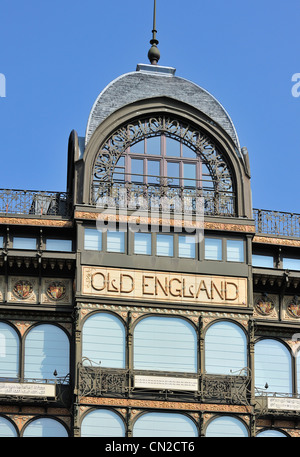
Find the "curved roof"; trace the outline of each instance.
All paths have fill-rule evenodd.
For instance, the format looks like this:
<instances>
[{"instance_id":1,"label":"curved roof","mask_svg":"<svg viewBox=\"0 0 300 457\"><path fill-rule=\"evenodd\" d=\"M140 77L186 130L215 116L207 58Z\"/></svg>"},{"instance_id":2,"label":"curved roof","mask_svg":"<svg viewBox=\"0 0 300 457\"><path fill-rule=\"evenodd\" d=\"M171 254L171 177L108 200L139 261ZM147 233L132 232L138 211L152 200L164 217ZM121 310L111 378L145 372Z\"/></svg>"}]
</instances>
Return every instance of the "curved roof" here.
<instances>
[{"instance_id":1,"label":"curved roof","mask_svg":"<svg viewBox=\"0 0 300 457\"><path fill-rule=\"evenodd\" d=\"M173 68L150 65L138 65L137 71L125 74L115 79L100 93L95 102L90 113L87 126L85 140L86 145L96 129L110 114L124 106L131 103L148 98L162 96L168 96L188 104L201 111L222 127L232 139L239 152L240 148L238 137L232 121L228 114L220 103L209 93L201 87L190 81L174 75L175 71Z\"/></svg>"}]
</instances>

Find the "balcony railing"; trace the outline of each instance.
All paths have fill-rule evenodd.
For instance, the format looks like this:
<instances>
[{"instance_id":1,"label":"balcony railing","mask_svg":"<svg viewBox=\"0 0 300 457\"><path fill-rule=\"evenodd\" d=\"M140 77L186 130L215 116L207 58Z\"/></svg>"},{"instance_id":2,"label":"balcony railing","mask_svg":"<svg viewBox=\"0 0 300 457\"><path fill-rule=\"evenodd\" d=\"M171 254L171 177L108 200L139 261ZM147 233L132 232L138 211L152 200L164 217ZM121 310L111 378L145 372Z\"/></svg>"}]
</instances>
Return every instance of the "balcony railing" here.
<instances>
[{"instance_id":1,"label":"balcony railing","mask_svg":"<svg viewBox=\"0 0 300 457\"><path fill-rule=\"evenodd\" d=\"M281 212L269 210L253 209L253 213L256 223L256 232L259 234L267 234L275 236L284 236L291 237L300 238L300 214L291 213L285 212Z\"/></svg>"},{"instance_id":2,"label":"balcony railing","mask_svg":"<svg viewBox=\"0 0 300 457\"><path fill-rule=\"evenodd\" d=\"M24 190L0 189L0 215L21 215L44 216L58 216L67 217L71 214L72 202L70 195L65 192L54 192L42 191Z\"/></svg>"}]
</instances>

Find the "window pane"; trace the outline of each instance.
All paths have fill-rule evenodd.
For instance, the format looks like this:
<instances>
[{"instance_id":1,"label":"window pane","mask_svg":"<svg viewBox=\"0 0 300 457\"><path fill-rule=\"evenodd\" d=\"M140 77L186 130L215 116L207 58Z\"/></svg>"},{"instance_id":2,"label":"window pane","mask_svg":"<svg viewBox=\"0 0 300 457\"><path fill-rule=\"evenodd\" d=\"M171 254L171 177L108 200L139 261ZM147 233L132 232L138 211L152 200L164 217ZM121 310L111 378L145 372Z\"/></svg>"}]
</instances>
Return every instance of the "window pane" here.
<instances>
[{"instance_id":1,"label":"window pane","mask_svg":"<svg viewBox=\"0 0 300 457\"><path fill-rule=\"evenodd\" d=\"M84 418L81 425L81 437L125 437L125 429L124 424L122 420L117 414L112 411L108 410L96 410L87 414Z\"/></svg>"},{"instance_id":2,"label":"window pane","mask_svg":"<svg viewBox=\"0 0 300 457\"><path fill-rule=\"evenodd\" d=\"M132 153L136 153L143 154L144 152L144 140L141 141L131 146L130 147L130 152Z\"/></svg>"},{"instance_id":3,"label":"window pane","mask_svg":"<svg viewBox=\"0 0 300 457\"><path fill-rule=\"evenodd\" d=\"M146 153L149 154L160 155L161 153L161 137L159 136L157 137L147 138L146 143Z\"/></svg>"},{"instance_id":4,"label":"window pane","mask_svg":"<svg viewBox=\"0 0 300 457\"><path fill-rule=\"evenodd\" d=\"M151 255L151 233L135 233L134 236L134 253L136 254L140 254Z\"/></svg>"},{"instance_id":5,"label":"window pane","mask_svg":"<svg viewBox=\"0 0 300 457\"><path fill-rule=\"evenodd\" d=\"M265 430L261 432L260 432L255 436L258 437L285 437L287 436L283 433L277 430L269 429L270 430Z\"/></svg>"},{"instance_id":6,"label":"window pane","mask_svg":"<svg viewBox=\"0 0 300 457\"><path fill-rule=\"evenodd\" d=\"M230 322L221 321L210 326L205 335L205 369L207 373L229 375L244 375L244 372L240 373L243 368L247 367L247 347L245 334L239 326Z\"/></svg>"},{"instance_id":7,"label":"window pane","mask_svg":"<svg viewBox=\"0 0 300 457\"><path fill-rule=\"evenodd\" d=\"M258 267L273 268L274 266L273 258L272 256L268 256L262 255L253 254L252 257L252 265L256 267Z\"/></svg>"},{"instance_id":8,"label":"window pane","mask_svg":"<svg viewBox=\"0 0 300 457\"><path fill-rule=\"evenodd\" d=\"M195 182L196 176L196 166L197 165L193 164L184 163L184 186L190 186L195 187L196 185L196 180Z\"/></svg>"},{"instance_id":9,"label":"window pane","mask_svg":"<svg viewBox=\"0 0 300 457\"><path fill-rule=\"evenodd\" d=\"M255 343L255 388L265 389L266 382L269 386L267 392L292 393L291 355L288 350L283 344L276 340L270 339L265 339Z\"/></svg>"},{"instance_id":10,"label":"window pane","mask_svg":"<svg viewBox=\"0 0 300 457\"><path fill-rule=\"evenodd\" d=\"M83 330L82 356L83 358L87 357L92 364L97 365L101 364L101 367L120 368L125 368L125 331L122 322L115 316L105 313L98 313L88 318L84 323ZM90 365L89 361L83 364Z\"/></svg>"},{"instance_id":11,"label":"window pane","mask_svg":"<svg viewBox=\"0 0 300 457\"><path fill-rule=\"evenodd\" d=\"M222 260L222 240L220 239L209 238L205 238L205 259L208 260Z\"/></svg>"},{"instance_id":12,"label":"window pane","mask_svg":"<svg viewBox=\"0 0 300 457\"><path fill-rule=\"evenodd\" d=\"M222 416L215 419L210 422L206 430L205 437L248 437L248 433L246 428L243 423L239 420L235 418L231 417Z\"/></svg>"},{"instance_id":13,"label":"window pane","mask_svg":"<svg viewBox=\"0 0 300 457\"><path fill-rule=\"evenodd\" d=\"M173 162L167 162L167 174L168 182L172 187L172 185L177 186L179 185L179 181L180 173L179 163Z\"/></svg>"},{"instance_id":14,"label":"window pane","mask_svg":"<svg viewBox=\"0 0 300 457\"><path fill-rule=\"evenodd\" d=\"M107 251L109 252L113 252L124 253L125 251L125 232L119 232L107 231Z\"/></svg>"},{"instance_id":15,"label":"window pane","mask_svg":"<svg viewBox=\"0 0 300 457\"><path fill-rule=\"evenodd\" d=\"M182 156L185 158L191 158L196 159L197 157L195 152L187 146L183 144L182 145Z\"/></svg>"},{"instance_id":16,"label":"window pane","mask_svg":"<svg viewBox=\"0 0 300 457\"><path fill-rule=\"evenodd\" d=\"M180 142L173 139L169 137L166 137L166 154L167 156L180 157Z\"/></svg>"},{"instance_id":17,"label":"window pane","mask_svg":"<svg viewBox=\"0 0 300 457\"><path fill-rule=\"evenodd\" d=\"M160 182L160 162L158 161L147 160L147 179L148 183L155 184L159 184Z\"/></svg>"},{"instance_id":18,"label":"window pane","mask_svg":"<svg viewBox=\"0 0 300 457\"><path fill-rule=\"evenodd\" d=\"M287 258L283 258L283 269L294 270L300 270L300 259Z\"/></svg>"},{"instance_id":19,"label":"window pane","mask_svg":"<svg viewBox=\"0 0 300 457\"><path fill-rule=\"evenodd\" d=\"M173 256L173 236L171 235L161 235L157 234L156 241L156 254L159 256Z\"/></svg>"},{"instance_id":20,"label":"window pane","mask_svg":"<svg viewBox=\"0 0 300 457\"><path fill-rule=\"evenodd\" d=\"M16 430L16 429L11 422L3 417L0 417L0 438L5 437L16 437L18 436Z\"/></svg>"},{"instance_id":21,"label":"window pane","mask_svg":"<svg viewBox=\"0 0 300 457\"><path fill-rule=\"evenodd\" d=\"M156 317L150 317L144 319L137 324L134 333L134 369L182 372L197 372L197 336L195 330L188 322L183 319L178 318Z\"/></svg>"},{"instance_id":22,"label":"window pane","mask_svg":"<svg viewBox=\"0 0 300 457\"><path fill-rule=\"evenodd\" d=\"M167 413L163 412L163 413L157 412L159 413L147 413L142 416L135 422L133 430L133 437L198 437L197 427L192 420L183 414Z\"/></svg>"},{"instance_id":23,"label":"window pane","mask_svg":"<svg viewBox=\"0 0 300 457\"><path fill-rule=\"evenodd\" d=\"M36 248L36 238L18 237L14 237L13 240L13 248L18 249L28 249L35 250Z\"/></svg>"},{"instance_id":24,"label":"window pane","mask_svg":"<svg viewBox=\"0 0 300 457\"><path fill-rule=\"evenodd\" d=\"M4 323L0 323L0 377L3 378L14 379L18 378L19 372L19 340L16 331L10 326Z\"/></svg>"},{"instance_id":25,"label":"window pane","mask_svg":"<svg viewBox=\"0 0 300 457\"><path fill-rule=\"evenodd\" d=\"M241 240L227 240L227 261L242 262L244 261L244 242Z\"/></svg>"},{"instance_id":26,"label":"window pane","mask_svg":"<svg viewBox=\"0 0 300 457\"><path fill-rule=\"evenodd\" d=\"M25 341L25 378L48 379L54 379L53 371L56 371L59 377L65 377L69 372L69 340L65 332L55 325L47 324L35 326L28 334Z\"/></svg>"},{"instance_id":27,"label":"window pane","mask_svg":"<svg viewBox=\"0 0 300 457\"><path fill-rule=\"evenodd\" d=\"M98 250L98 251L102 250L102 232L96 229L91 229L85 228L84 237L84 249L89 250Z\"/></svg>"},{"instance_id":28,"label":"window pane","mask_svg":"<svg viewBox=\"0 0 300 457\"><path fill-rule=\"evenodd\" d=\"M179 236L179 243L178 247L179 253L179 257L191 258L195 258L195 236Z\"/></svg>"},{"instance_id":29,"label":"window pane","mask_svg":"<svg viewBox=\"0 0 300 457\"><path fill-rule=\"evenodd\" d=\"M143 182L144 169L143 168L144 161L139 159L131 159L131 178L132 182Z\"/></svg>"},{"instance_id":30,"label":"window pane","mask_svg":"<svg viewBox=\"0 0 300 457\"><path fill-rule=\"evenodd\" d=\"M63 425L59 422L53 419L46 418L42 418L33 421L25 428L23 436L26 437L68 437L67 431Z\"/></svg>"},{"instance_id":31,"label":"window pane","mask_svg":"<svg viewBox=\"0 0 300 457\"><path fill-rule=\"evenodd\" d=\"M46 250L51 251L62 251L71 252L72 250L72 242L71 240L51 239L47 239L46 242Z\"/></svg>"},{"instance_id":32,"label":"window pane","mask_svg":"<svg viewBox=\"0 0 300 457\"><path fill-rule=\"evenodd\" d=\"M0 236L0 248L3 248L3 244L4 238L3 236Z\"/></svg>"}]
</instances>

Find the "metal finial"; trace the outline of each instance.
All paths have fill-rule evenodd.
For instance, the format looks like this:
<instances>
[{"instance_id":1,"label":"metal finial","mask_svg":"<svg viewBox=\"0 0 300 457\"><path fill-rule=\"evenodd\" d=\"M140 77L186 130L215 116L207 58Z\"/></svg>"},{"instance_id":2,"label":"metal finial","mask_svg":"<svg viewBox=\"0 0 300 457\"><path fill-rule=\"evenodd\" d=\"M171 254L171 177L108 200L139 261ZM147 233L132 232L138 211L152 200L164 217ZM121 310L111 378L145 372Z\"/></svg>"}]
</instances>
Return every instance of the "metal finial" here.
<instances>
[{"instance_id":1,"label":"metal finial","mask_svg":"<svg viewBox=\"0 0 300 457\"><path fill-rule=\"evenodd\" d=\"M152 45L148 53L148 57L152 65L157 65L158 62L160 58L160 53L157 47L157 46L159 42L156 37L157 30L156 29L156 0L154 0L154 5L153 22L152 39L150 40L150 44Z\"/></svg>"}]
</instances>

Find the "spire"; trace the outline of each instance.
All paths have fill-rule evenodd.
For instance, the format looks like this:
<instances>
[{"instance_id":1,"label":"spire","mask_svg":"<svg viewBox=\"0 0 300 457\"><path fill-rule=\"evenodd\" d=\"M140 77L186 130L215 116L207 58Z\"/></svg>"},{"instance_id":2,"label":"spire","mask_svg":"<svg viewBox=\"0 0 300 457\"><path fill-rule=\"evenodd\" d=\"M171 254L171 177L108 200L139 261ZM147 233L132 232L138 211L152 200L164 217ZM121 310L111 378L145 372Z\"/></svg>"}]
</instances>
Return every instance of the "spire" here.
<instances>
[{"instance_id":1,"label":"spire","mask_svg":"<svg viewBox=\"0 0 300 457\"><path fill-rule=\"evenodd\" d=\"M157 65L158 62L160 58L160 53L157 47L157 46L159 42L156 38L156 32L157 34L156 25L156 0L154 0L154 5L153 22L152 39L150 40L150 44L152 45L148 53L148 57L152 65Z\"/></svg>"}]
</instances>

